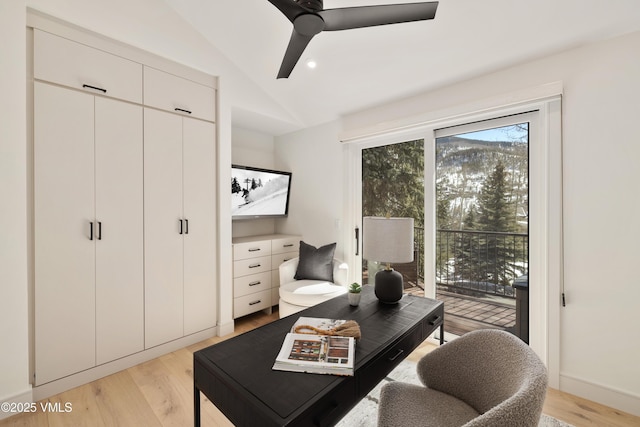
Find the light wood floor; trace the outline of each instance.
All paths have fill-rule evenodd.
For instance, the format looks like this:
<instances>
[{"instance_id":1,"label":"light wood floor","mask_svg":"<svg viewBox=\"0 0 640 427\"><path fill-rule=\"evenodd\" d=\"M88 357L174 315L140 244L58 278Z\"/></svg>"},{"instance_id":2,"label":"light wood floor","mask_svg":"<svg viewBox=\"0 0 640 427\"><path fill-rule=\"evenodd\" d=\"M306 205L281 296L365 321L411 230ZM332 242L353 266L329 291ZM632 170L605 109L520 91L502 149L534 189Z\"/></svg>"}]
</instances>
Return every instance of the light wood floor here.
<instances>
[{"instance_id":1,"label":"light wood floor","mask_svg":"<svg viewBox=\"0 0 640 427\"><path fill-rule=\"evenodd\" d=\"M193 352L269 322L278 318L277 311L270 315L258 313L246 317L236 322L236 332L230 336L213 338L177 351L57 395L39 403L37 412L16 415L0 422L0 427L9 426L59 427L72 426L130 426L134 427L157 426L172 426L181 427L193 425L193 400L192 363ZM640 426L640 418L555 390L549 389L544 408L545 413L579 427L586 426L627 427ZM231 426L230 422L211 404L203 396L202 411L202 426ZM66 413L42 412L39 404L58 403L62 409L70 402L72 410ZM436 344L426 341L408 357L415 361L434 348Z\"/></svg>"}]
</instances>

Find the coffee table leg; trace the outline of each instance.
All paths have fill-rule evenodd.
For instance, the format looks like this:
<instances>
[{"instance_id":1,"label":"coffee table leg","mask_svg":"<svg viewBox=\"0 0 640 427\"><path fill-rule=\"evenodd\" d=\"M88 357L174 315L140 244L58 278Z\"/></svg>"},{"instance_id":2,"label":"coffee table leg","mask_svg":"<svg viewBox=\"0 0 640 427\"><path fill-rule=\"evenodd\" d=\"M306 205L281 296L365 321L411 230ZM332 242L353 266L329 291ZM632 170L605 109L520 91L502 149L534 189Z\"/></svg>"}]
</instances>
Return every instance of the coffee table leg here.
<instances>
[{"instance_id":1,"label":"coffee table leg","mask_svg":"<svg viewBox=\"0 0 640 427\"><path fill-rule=\"evenodd\" d=\"M443 321L440 327L440 345L443 345L444 343L444 323Z\"/></svg>"},{"instance_id":2,"label":"coffee table leg","mask_svg":"<svg viewBox=\"0 0 640 427\"><path fill-rule=\"evenodd\" d=\"M196 427L200 427L201 423L200 404L200 391L194 382L194 426Z\"/></svg>"}]
</instances>

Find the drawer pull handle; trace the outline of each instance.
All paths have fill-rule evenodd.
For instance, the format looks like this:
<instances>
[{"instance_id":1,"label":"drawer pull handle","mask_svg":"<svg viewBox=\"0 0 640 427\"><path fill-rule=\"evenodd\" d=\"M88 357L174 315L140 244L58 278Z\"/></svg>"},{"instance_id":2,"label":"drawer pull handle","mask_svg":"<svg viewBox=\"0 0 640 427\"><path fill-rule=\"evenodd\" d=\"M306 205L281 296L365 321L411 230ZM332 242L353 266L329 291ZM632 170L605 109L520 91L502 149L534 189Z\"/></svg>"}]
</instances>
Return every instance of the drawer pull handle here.
<instances>
[{"instance_id":1,"label":"drawer pull handle","mask_svg":"<svg viewBox=\"0 0 640 427\"><path fill-rule=\"evenodd\" d=\"M82 88L87 88L103 92L103 93L107 93L107 90L103 88L100 88L98 87L85 84L83 84Z\"/></svg>"},{"instance_id":2,"label":"drawer pull handle","mask_svg":"<svg viewBox=\"0 0 640 427\"><path fill-rule=\"evenodd\" d=\"M436 325L441 320L441 316L438 315L429 321L430 326L431 325Z\"/></svg>"},{"instance_id":3,"label":"drawer pull handle","mask_svg":"<svg viewBox=\"0 0 640 427\"><path fill-rule=\"evenodd\" d=\"M290 247L292 247L295 245L293 244L286 244L282 246L286 248Z\"/></svg>"},{"instance_id":4,"label":"drawer pull handle","mask_svg":"<svg viewBox=\"0 0 640 427\"><path fill-rule=\"evenodd\" d=\"M261 267L261 264L257 263L259 264L255 264L249 265L249 268L256 268Z\"/></svg>"},{"instance_id":5,"label":"drawer pull handle","mask_svg":"<svg viewBox=\"0 0 640 427\"><path fill-rule=\"evenodd\" d=\"M192 114L192 112L188 110L180 108L175 108L175 111L178 112L183 112L188 114Z\"/></svg>"},{"instance_id":6,"label":"drawer pull handle","mask_svg":"<svg viewBox=\"0 0 640 427\"><path fill-rule=\"evenodd\" d=\"M249 305L255 305L260 303L261 301L262 300L258 300L256 301L250 302Z\"/></svg>"},{"instance_id":7,"label":"drawer pull handle","mask_svg":"<svg viewBox=\"0 0 640 427\"><path fill-rule=\"evenodd\" d=\"M256 281L249 283L250 288L252 286L256 286L262 283L260 282L262 281Z\"/></svg>"},{"instance_id":8,"label":"drawer pull handle","mask_svg":"<svg viewBox=\"0 0 640 427\"><path fill-rule=\"evenodd\" d=\"M262 250L259 248L252 248L248 249L248 252L256 252Z\"/></svg>"},{"instance_id":9,"label":"drawer pull handle","mask_svg":"<svg viewBox=\"0 0 640 427\"><path fill-rule=\"evenodd\" d=\"M394 356L390 358L389 357L389 361L393 362L394 361L404 353L404 350L400 349L398 349L398 350Z\"/></svg>"}]
</instances>

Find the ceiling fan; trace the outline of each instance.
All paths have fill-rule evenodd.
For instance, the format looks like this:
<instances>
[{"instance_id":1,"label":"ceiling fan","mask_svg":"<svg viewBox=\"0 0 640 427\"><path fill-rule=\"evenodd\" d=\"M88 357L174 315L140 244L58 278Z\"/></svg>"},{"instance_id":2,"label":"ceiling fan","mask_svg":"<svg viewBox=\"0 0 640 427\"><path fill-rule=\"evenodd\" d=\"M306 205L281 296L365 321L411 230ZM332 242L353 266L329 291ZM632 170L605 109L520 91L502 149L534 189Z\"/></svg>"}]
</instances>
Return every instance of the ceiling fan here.
<instances>
[{"instance_id":1,"label":"ceiling fan","mask_svg":"<svg viewBox=\"0 0 640 427\"><path fill-rule=\"evenodd\" d=\"M323 31L335 31L398 23L433 19L438 5L438 1L428 2L395 4L327 9L323 9L323 0L268 0L276 7L293 23L293 31L280 69L277 78L288 78L303 52L313 37Z\"/></svg>"}]
</instances>

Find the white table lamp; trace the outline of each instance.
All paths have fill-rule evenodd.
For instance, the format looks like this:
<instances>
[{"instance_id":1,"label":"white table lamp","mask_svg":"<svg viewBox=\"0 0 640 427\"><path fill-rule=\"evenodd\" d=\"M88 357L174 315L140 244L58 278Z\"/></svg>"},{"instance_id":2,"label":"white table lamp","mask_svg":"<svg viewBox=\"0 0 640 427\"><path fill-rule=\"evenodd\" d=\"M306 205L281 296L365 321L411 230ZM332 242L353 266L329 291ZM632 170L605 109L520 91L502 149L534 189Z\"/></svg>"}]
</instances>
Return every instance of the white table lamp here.
<instances>
[{"instance_id":1,"label":"white table lamp","mask_svg":"<svg viewBox=\"0 0 640 427\"><path fill-rule=\"evenodd\" d=\"M414 258L414 218L407 218L363 217L363 256L366 260L383 262L387 264L385 269L378 272L375 277L375 294L382 303L397 303L403 296L403 282L402 275L391 268L391 263L403 263L412 262Z\"/></svg>"}]
</instances>

